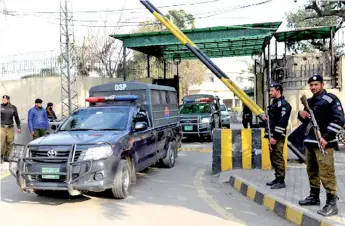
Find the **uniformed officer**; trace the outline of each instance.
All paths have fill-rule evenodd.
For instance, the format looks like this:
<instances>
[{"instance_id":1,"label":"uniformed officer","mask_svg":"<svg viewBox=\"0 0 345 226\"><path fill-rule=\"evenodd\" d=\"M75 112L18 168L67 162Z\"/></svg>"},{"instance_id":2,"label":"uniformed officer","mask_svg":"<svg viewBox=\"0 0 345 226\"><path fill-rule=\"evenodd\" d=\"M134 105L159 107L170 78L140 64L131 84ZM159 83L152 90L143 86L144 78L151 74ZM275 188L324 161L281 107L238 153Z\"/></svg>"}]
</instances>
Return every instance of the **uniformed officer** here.
<instances>
[{"instance_id":1,"label":"uniformed officer","mask_svg":"<svg viewBox=\"0 0 345 226\"><path fill-rule=\"evenodd\" d=\"M313 129L306 131L307 136L304 143L307 148L306 155L307 173L308 173L310 188L310 195L305 199L299 201L299 204L305 206L316 205L320 205L319 192L320 194L320 180L327 193L326 205L318 213L324 216L330 216L335 215L339 212L336 205L337 193L337 185L335 173L334 163L333 148L337 146L336 134L342 129L344 117L344 114L341 103L335 95L327 92L324 88L323 79L321 75L313 75L308 81L313 96L308 99L309 108L313 111L316 121L318 124L322 138L321 138L320 143L326 152L325 157L321 152L318 146ZM310 113L304 110L299 112L298 117L303 123L310 124Z\"/></svg>"},{"instance_id":2,"label":"uniformed officer","mask_svg":"<svg viewBox=\"0 0 345 226\"><path fill-rule=\"evenodd\" d=\"M2 97L1 112L1 163L3 160L7 161L12 149L12 144L14 140L14 125L13 118L14 118L17 126L18 132L19 133L21 133L20 121L16 107L10 103L10 98L7 94Z\"/></svg>"},{"instance_id":3,"label":"uniformed officer","mask_svg":"<svg viewBox=\"0 0 345 226\"><path fill-rule=\"evenodd\" d=\"M275 179L272 181L265 184L272 187L270 189L278 189L286 187L285 182L285 163L283 155L283 151L285 140L286 134L286 130L290 116L291 112L291 106L285 99L283 95L283 89L281 84L272 84L270 87L270 95L273 99L272 103L268 108L269 123L270 127L271 137L269 141L271 145L272 149L270 155L271 163L275 171ZM267 127L265 133L265 138L268 138L268 132Z\"/></svg>"}]
</instances>

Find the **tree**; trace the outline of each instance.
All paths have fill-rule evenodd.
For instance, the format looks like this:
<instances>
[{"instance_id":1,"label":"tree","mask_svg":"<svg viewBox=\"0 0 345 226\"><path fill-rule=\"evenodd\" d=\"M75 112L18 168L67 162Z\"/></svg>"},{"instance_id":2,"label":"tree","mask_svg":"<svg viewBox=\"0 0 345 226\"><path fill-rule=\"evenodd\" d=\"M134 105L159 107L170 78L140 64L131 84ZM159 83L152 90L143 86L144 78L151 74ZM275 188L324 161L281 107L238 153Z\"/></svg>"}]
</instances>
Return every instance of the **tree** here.
<instances>
[{"instance_id":1,"label":"tree","mask_svg":"<svg viewBox=\"0 0 345 226\"><path fill-rule=\"evenodd\" d=\"M301 8L296 12L290 12L286 14L288 24L287 25L288 27L297 29L301 28L321 26L336 26L336 30L341 28L345 20L345 1L320 1L310 0L306 5ZM300 50L304 52L312 52L316 50L324 51L328 49L328 43L323 40L312 40L307 42L295 42L287 43L289 50L296 52Z\"/></svg>"}]
</instances>

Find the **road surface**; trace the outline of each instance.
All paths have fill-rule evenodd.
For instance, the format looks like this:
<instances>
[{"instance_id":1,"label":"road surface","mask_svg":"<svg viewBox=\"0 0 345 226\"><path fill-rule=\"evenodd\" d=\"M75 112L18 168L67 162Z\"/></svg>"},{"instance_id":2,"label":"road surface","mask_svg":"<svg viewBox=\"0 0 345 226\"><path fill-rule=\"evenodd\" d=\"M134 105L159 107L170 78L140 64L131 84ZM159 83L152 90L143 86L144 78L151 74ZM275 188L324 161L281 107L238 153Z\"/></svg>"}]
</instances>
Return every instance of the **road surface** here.
<instances>
[{"instance_id":1,"label":"road surface","mask_svg":"<svg viewBox=\"0 0 345 226\"><path fill-rule=\"evenodd\" d=\"M40 197L33 194L21 193L11 175L1 180L0 220L7 226L16 226L20 225L33 226L77 225L128 226L140 225L141 226L164 225L208 226L212 224L219 226L238 225L277 225L282 226L291 225L271 212L247 199L232 188L227 184L221 184L217 182L217 178L211 176L211 153L193 152L180 152L175 167L171 169L152 168L147 172L138 174L137 184L132 187L130 196L124 200L116 200L109 198L102 194L89 194L72 198L64 196L55 197Z\"/></svg>"}]
</instances>

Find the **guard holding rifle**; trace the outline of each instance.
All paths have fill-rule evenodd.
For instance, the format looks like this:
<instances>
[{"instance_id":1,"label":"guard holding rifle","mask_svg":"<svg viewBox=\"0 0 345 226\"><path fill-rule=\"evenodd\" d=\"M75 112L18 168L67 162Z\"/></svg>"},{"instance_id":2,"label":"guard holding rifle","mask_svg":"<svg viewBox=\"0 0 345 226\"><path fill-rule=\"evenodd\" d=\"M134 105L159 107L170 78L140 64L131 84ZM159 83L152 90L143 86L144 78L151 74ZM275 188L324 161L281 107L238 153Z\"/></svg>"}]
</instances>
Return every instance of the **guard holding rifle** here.
<instances>
[{"instance_id":1,"label":"guard holding rifle","mask_svg":"<svg viewBox=\"0 0 345 226\"><path fill-rule=\"evenodd\" d=\"M336 204L337 196L337 185L335 173L333 150L338 144L336 138L337 133L341 130L344 123L344 114L341 103L337 97L334 94L328 93L324 89L323 79L321 75L313 75L308 81L313 96L306 101L304 110L299 112L298 116L299 120L308 125L306 132L307 136L304 143L307 148L306 155L307 172L309 177L310 189L310 195L305 199L299 201L299 204L305 206L320 205L319 192L320 194L320 180L327 193L326 205L317 213L326 216L336 215L338 211ZM315 120L312 119L314 115ZM308 112L307 107L310 109Z\"/></svg>"},{"instance_id":2,"label":"guard holding rifle","mask_svg":"<svg viewBox=\"0 0 345 226\"><path fill-rule=\"evenodd\" d=\"M283 95L283 90L282 85L278 84L272 84L270 87L270 95L273 99L273 103L268 107L268 111L269 131L267 125L265 131L265 138L268 138L270 143L270 155L271 163L275 171L275 179L271 182L269 182L265 185L271 186L271 189L278 189L286 187L285 182L285 163L283 155L283 150L285 141L286 133L286 127L287 127L291 112L291 106L285 99Z\"/></svg>"}]
</instances>

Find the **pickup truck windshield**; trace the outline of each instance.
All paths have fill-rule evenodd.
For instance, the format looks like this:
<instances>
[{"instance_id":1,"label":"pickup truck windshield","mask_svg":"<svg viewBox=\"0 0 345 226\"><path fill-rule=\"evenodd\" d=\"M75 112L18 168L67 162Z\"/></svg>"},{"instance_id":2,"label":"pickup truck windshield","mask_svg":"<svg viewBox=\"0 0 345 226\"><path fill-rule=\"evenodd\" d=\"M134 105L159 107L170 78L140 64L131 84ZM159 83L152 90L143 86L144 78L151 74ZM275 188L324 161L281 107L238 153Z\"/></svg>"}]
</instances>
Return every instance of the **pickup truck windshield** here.
<instances>
[{"instance_id":1,"label":"pickup truck windshield","mask_svg":"<svg viewBox=\"0 0 345 226\"><path fill-rule=\"evenodd\" d=\"M182 105L180 112L180 114L211 114L211 105L207 103L189 103L191 104L186 104Z\"/></svg>"},{"instance_id":2,"label":"pickup truck windshield","mask_svg":"<svg viewBox=\"0 0 345 226\"><path fill-rule=\"evenodd\" d=\"M109 108L88 108L79 110L75 112L63 123L59 129L59 131L73 131L94 130L121 130L119 131L125 130L127 125L129 113L129 108L122 107L118 107L114 108L113 107Z\"/></svg>"}]
</instances>

